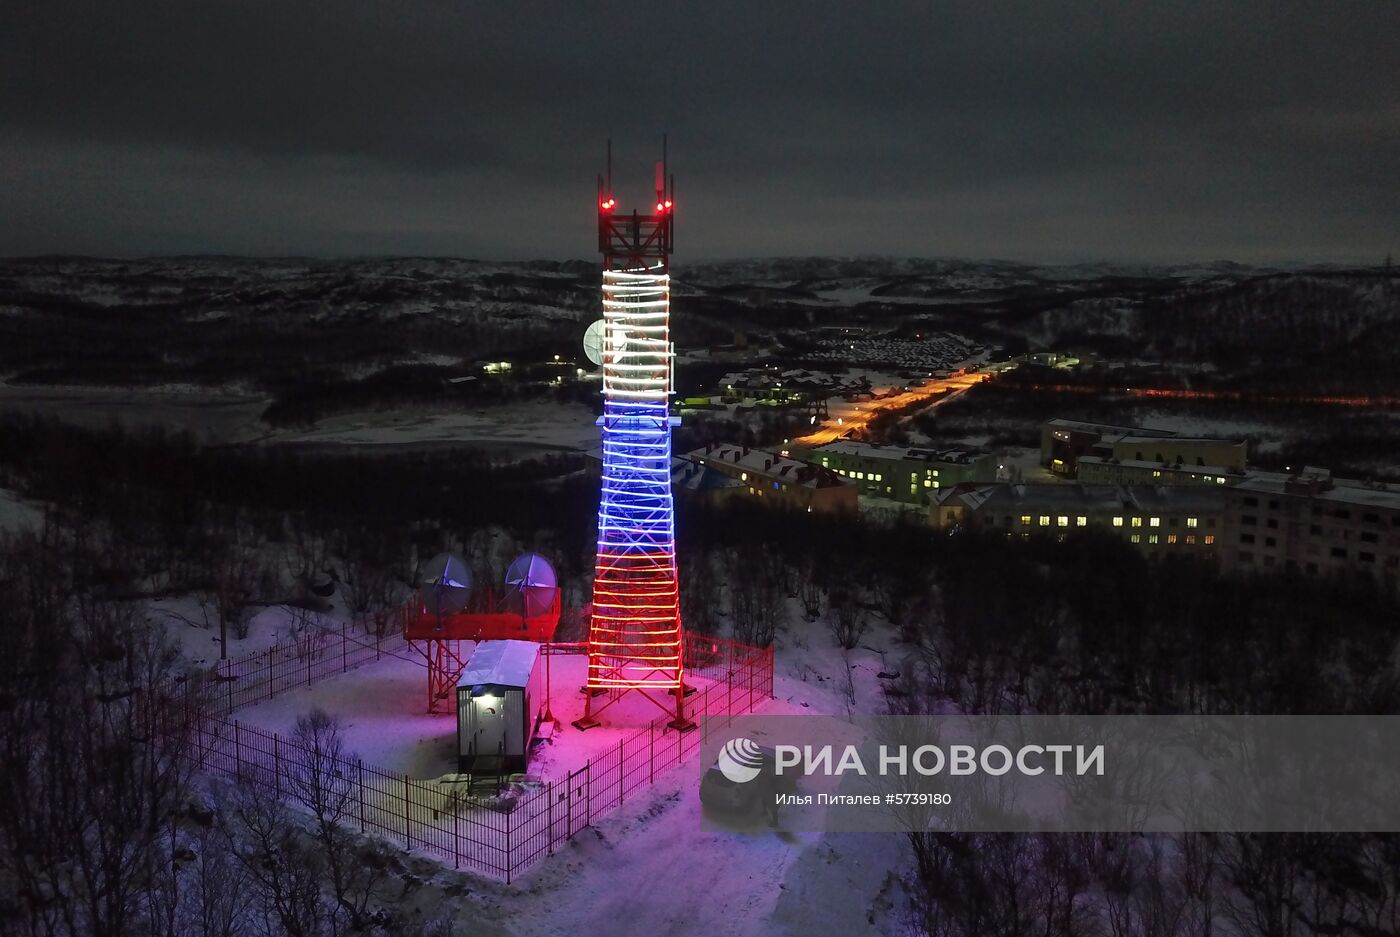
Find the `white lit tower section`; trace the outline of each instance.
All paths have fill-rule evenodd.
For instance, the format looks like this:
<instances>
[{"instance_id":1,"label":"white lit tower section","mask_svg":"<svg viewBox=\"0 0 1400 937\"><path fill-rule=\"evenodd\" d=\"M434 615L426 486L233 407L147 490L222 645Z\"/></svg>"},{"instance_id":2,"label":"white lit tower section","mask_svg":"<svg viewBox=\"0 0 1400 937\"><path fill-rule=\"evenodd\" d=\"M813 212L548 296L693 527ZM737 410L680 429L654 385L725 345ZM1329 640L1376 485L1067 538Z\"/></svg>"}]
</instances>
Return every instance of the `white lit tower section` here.
<instances>
[{"instance_id":1,"label":"white lit tower section","mask_svg":"<svg viewBox=\"0 0 1400 937\"><path fill-rule=\"evenodd\" d=\"M682 650L671 481L671 432L672 348L669 334L670 258L673 233L673 184L663 161L657 164L654 211L620 213L611 189L611 170L598 184L599 249L602 254L603 367L602 472L585 716L577 724L584 728L597 724L597 713L627 692L639 691L672 717L672 725L684 729L694 725L685 717Z\"/></svg>"}]
</instances>

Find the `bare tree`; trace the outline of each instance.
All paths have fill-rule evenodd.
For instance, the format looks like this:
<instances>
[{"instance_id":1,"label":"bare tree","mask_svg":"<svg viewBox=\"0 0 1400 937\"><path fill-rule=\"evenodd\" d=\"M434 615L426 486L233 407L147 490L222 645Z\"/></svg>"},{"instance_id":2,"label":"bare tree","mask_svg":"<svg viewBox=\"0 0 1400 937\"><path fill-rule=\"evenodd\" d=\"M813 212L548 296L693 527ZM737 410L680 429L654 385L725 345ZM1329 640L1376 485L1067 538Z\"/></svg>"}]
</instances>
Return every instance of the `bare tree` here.
<instances>
[{"instance_id":1,"label":"bare tree","mask_svg":"<svg viewBox=\"0 0 1400 937\"><path fill-rule=\"evenodd\" d=\"M284 933L288 937L319 937L330 932L332 911L323 898L324 858L314 844L308 842L288 807L274 797L271 784L254 782L238 789L233 796L228 818L221 827L230 851L242 868L254 897L253 909L262 917L265 932Z\"/></svg>"},{"instance_id":2,"label":"bare tree","mask_svg":"<svg viewBox=\"0 0 1400 937\"><path fill-rule=\"evenodd\" d=\"M868 628L868 619L865 611L857 600L856 596L849 590L838 590L832 594L830 604L831 615L830 622L833 637L839 646L847 650L853 649L857 646Z\"/></svg>"},{"instance_id":3,"label":"bare tree","mask_svg":"<svg viewBox=\"0 0 1400 937\"><path fill-rule=\"evenodd\" d=\"M157 880L171 860L170 826L187 792L191 764L188 749L192 712L183 696L170 696L174 652L130 605L108 599L80 584L80 575L101 559L88 553L94 544L59 536L49 543L34 537L0 550L0 627L14 642L0 661L0 871L21 929L28 934L131 934L150 929L163 884Z\"/></svg>"},{"instance_id":4,"label":"bare tree","mask_svg":"<svg viewBox=\"0 0 1400 937\"><path fill-rule=\"evenodd\" d=\"M357 792L347 770L355 757L346 752L338 721L320 709L298 718L293 737L299 753L287 773L288 788L294 801L308 809L314 819L313 834L321 848L330 888L339 912L347 921L352 930L362 930L372 921L371 906L374 890L386 874L387 862L382 853L371 846L360 846L345 826L357 803Z\"/></svg>"}]
</instances>

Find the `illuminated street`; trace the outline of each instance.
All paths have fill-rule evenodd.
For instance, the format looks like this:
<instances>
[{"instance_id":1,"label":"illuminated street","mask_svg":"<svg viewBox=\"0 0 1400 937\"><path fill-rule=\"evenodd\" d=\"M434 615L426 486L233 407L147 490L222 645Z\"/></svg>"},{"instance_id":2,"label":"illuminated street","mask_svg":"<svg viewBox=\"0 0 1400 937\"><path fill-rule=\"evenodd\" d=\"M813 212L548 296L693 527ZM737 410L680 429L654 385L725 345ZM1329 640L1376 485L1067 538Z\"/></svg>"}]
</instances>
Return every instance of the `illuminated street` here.
<instances>
[{"instance_id":1,"label":"illuminated street","mask_svg":"<svg viewBox=\"0 0 1400 937\"><path fill-rule=\"evenodd\" d=\"M922 385L885 398L854 404L850 413L838 408L833 408L833 415L814 432L792 440L793 444L808 447L822 445L850 435L858 430L864 429L880 413L912 406L922 401L931 401L927 409L931 409L959 396L975 385L992 377L990 373L973 372L957 374L946 378L931 379Z\"/></svg>"}]
</instances>

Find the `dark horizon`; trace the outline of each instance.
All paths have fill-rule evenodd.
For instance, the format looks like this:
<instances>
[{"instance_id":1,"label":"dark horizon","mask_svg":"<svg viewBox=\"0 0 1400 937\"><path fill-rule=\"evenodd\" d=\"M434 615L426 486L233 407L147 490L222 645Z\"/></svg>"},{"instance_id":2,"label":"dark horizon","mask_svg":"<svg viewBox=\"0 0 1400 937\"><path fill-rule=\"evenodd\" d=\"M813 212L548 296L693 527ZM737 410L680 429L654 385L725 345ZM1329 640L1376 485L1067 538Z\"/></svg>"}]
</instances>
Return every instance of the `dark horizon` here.
<instances>
[{"instance_id":1,"label":"dark horizon","mask_svg":"<svg viewBox=\"0 0 1400 937\"><path fill-rule=\"evenodd\" d=\"M343 2L303 8L274 3L180 5L148 0L101 9L62 0L16 13L0 41L1 212L0 255L324 257L441 256L518 260L591 256L594 178L612 137L620 208L645 204L662 132L669 132L678 199L677 263L758 257L859 256L1026 259L1017 263L1377 265L1400 243L1400 54L1400 8L1393 4L1206 6L1128 2L1100 8L1047 2L995 10L926 4L670 5L648 19L554 4L532 10Z\"/></svg>"}]
</instances>

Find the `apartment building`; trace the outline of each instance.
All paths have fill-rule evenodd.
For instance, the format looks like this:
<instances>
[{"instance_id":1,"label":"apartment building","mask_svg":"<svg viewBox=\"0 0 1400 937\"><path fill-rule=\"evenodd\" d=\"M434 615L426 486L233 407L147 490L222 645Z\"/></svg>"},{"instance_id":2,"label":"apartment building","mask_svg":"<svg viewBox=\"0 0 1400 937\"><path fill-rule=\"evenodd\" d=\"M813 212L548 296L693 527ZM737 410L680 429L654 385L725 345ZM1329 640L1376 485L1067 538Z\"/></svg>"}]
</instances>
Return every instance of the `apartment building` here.
<instances>
[{"instance_id":1,"label":"apartment building","mask_svg":"<svg viewBox=\"0 0 1400 937\"><path fill-rule=\"evenodd\" d=\"M991 482L997 479L997 461L995 455L987 451L968 447L937 449L882 445L842 439L820 446L793 451L793 456L835 472L853 482L862 494L913 504L929 504L937 490L968 482Z\"/></svg>"},{"instance_id":2,"label":"apartment building","mask_svg":"<svg viewBox=\"0 0 1400 937\"><path fill-rule=\"evenodd\" d=\"M1076 531L1096 529L1114 534L1151 557L1171 554L1216 555L1226 528L1224 491L1212 488L1148 486L1097 486L1081 484L997 484L985 485L968 484L942 492L930 510L933 526L946 530L960 527L1001 532L1026 539L1035 535L1065 537Z\"/></svg>"},{"instance_id":3,"label":"apartment building","mask_svg":"<svg viewBox=\"0 0 1400 937\"><path fill-rule=\"evenodd\" d=\"M841 511L858 509L858 491L853 483L830 469L785 457L777 453L729 444L711 444L686 454L683 458L707 471L722 474L739 483L737 495L769 500L773 503L810 511Z\"/></svg>"},{"instance_id":4,"label":"apartment building","mask_svg":"<svg viewBox=\"0 0 1400 937\"><path fill-rule=\"evenodd\" d=\"M1333 478L1327 469L1308 467L1296 474L1252 473L1247 479L1225 489L1230 542L1221 555L1224 567L1241 571L1272 569L1294 570L1311 575L1327 575L1373 579L1395 588L1400 578L1400 486Z\"/></svg>"}]
</instances>

